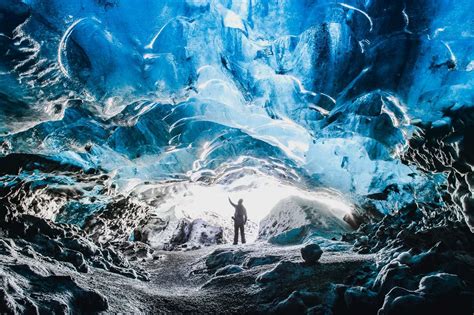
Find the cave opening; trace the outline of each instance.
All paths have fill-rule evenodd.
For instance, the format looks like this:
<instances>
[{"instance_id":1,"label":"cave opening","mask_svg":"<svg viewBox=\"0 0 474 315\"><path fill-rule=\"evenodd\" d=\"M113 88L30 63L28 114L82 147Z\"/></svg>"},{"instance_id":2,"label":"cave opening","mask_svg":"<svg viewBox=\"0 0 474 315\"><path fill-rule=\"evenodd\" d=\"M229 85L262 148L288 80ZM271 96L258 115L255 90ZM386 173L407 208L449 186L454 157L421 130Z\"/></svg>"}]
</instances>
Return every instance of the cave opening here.
<instances>
[{"instance_id":1,"label":"cave opening","mask_svg":"<svg viewBox=\"0 0 474 315\"><path fill-rule=\"evenodd\" d=\"M206 184L201 182L169 183L158 185L156 189L147 188L138 196L155 206L152 213L166 220L176 221L183 220L192 221L201 220L214 227L222 228L222 238L216 243L231 243L233 235L233 222L231 218L234 214L234 209L229 202L229 198L235 202L242 199L247 212L249 222L246 226L247 243L252 243L256 241L266 241L271 236L262 232L272 216L279 215L279 222L285 218L296 221L292 224L288 224L285 229L297 228L301 225L308 224L319 219L323 222L330 218L336 220L342 225L347 225L343 222L344 216L351 214L354 205L340 193L334 190L326 189L306 189L274 177L262 174L249 174L242 177L239 170L234 170L232 174L238 174L237 178L227 179L221 182L210 184ZM160 244L160 235L155 235L154 244ZM336 236L340 231L337 226L332 226L336 230L332 236ZM326 226L321 228L329 233L332 227ZM206 238L205 228L201 232ZM169 239L161 239L161 244ZM283 206L285 214L280 213ZM156 201L155 196L160 196ZM213 242L217 241L209 239Z\"/></svg>"},{"instance_id":2,"label":"cave opening","mask_svg":"<svg viewBox=\"0 0 474 315\"><path fill-rule=\"evenodd\" d=\"M410 1L248 0L114 0L0 0L0 281L0 313L168 313L452 314L454 304L459 315L474 313L474 194L474 111L473 0ZM248 213L247 244L232 245L234 212L231 202L241 199Z\"/></svg>"}]
</instances>

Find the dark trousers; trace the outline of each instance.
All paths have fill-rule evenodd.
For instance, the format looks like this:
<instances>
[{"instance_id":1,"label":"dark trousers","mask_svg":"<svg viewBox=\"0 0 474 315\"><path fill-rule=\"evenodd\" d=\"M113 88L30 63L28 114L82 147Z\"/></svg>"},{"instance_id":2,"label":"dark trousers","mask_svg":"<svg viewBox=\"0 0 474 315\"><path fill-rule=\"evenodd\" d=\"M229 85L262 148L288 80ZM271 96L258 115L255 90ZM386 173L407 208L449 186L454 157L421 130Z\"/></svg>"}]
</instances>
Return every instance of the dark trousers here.
<instances>
[{"instance_id":1,"label":"dark trousers","mask_svg":"<svg viewBox=\"0 0 474 315\"><path fill-rule=\"evenodd\" d=\"M244 224L234 224L234 244L237 244L238 242L238 237L239 231L240 229L241 239L242 244L246 243L245 239Z\"/></svg>"}]
</instances>

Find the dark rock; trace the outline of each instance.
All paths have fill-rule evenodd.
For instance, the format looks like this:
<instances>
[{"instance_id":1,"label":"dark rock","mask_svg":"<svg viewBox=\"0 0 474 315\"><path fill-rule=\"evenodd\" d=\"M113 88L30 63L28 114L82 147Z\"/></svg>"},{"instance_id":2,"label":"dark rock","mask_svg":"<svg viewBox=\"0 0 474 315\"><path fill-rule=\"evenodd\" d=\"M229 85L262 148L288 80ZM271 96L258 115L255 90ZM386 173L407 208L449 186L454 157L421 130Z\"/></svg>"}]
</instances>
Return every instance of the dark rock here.
<instances>
[{"instance_id":1,"label":"dark rock","mask_svg":"<svg viewBox=\"0 0 474 315\"><path fill-rule=\"evenodd\" d=\"M286 299L278 303L274 310L275 314L302 314L307 310L307 306L305 304L298 291L295 291Z\"/></svg>"},{"instance_id":2,"label":"dark rock","mask_svg":"<svg viewBox=\"0 0 474 315\"><path fill-rule=\"evenodd\" d=\"M38 265L21 264L23 265L7 265L0 268L0 312L10 314L44 314L52 312L69 313L96 313L104 311L108 309L108 304L107 300L103 295L96 291L84 288L77 284L73 277L69 276L64 276L52 275L50 271Z\"/></svg>"},{"instance_id":3,"label":"dark rock","mask_svg":"<svg viewBox=\"0 0 474 315\"><path fill-rule=\"evenodd\" d=\"M239 273L243 271L244 270L241 266L235 265L227 265L217 270L214 275L217 276L222 276L226 275Z\"/></svg>"},{"instance_id":4,"label":"dark rock","mask_svg":"<svg viewBox=\"0 0 474 315\"><path fill-rule=\"evenodd\" d=\"M16 251L15 249L15 241L20 247L20 252L30 257L36 257L39 255L50 258L54 260L70 263L77 271L85 273L89 272L89 267L105 268L110 271L122 274L123 275L146 280L148 277L146 273L140 270L136 271L131 271L129 262L123 255L117 252L111 247L103 249L101 245L95 243L89 239L76 227L69 225L56 223L30 215L18 215L10 219L12 220L8 223L0 219L0 225L12 239L0 239L0 250L4 254L14 255Z\"/></svg>"},{"instance_id":5,"label":"dark rock","mask_svg":"<svg viewBox=\"0 0 474 315\"><path fill-rule=\"evenodd\" d=\"M221 268L228 265L233 265L240 264L245 260L246 252L239 250L228 250L218 249L213 252L207 257L205 262L206 266L209 270L213 270Z\"/></svg>"},{"instance_id":6,"label":"dark rock","mask_svg":"<svg viewBox=\"0 0 474 315\"><path fill-rule=\"evenodd\" d=\"M314 267L305 263L295 262L287 260L282 260L272 269L261 274L257 277L256 282L263 284L268 284L274 282L279 282L284 283L301 281L310 277L314 275L316 271Z\"/></svg>"},{"instance_id":7,"label":"dark rock","mask_svg":"<svg viewBox=\"0 0 474 315\"><path fill-rule=\"evenodd\" d=\"M319 294L313 292L303 291L294 291L284 300L279 302L274 308L273 312L279 314L299 314L304 313L307 309L315 306L321 303L321 299Z\"/></svg>"},{"instance_id":8,"label":"dark rock","mask_svg":"<svg viewBox=\"0 0 474 315\"><path fill-rule=\"evenodd\" d=\"M322 256L323 252L319 245L314 243L313 244L309 244L301 248L301 255L304 261L309 264L316 264L320 258Z\"/></svg>"},{"instance_id":9,"label":"dark rock","mask_svg":"<svg viewBox=\"0 0 474 315\"><path fill-rule=\"evenodd\" d=\"M375 280L373 285L373 289L380 294L385 295L392 287L399 286L411 289L415 289L418 284L417 280L412 276L410 267L403 265L396 261L393 262L383 267L377 276Z\"/></svg>"},{"instance_id":10,"label":"dark rock","mask_svg":"<svg viewBox=\"0 0 474 315\"><path fill-rule=\"evenodd\" d=\"M378 313L382 315L401 314L446 314L454 312L457 314L472 314L472 296L466 295L461 292L466 288L458 276L444 273L438 273L421 278L418 290L412 291L399 287L394 287L385 297L383 306Z\"/></svg>"},{"instance_id":11,"label":"dark rock","mask_svg":"<svg viewBox=\"0 0 474 315\"><path fill-rule=\"evenodd\" d=\"M31 154L13 153L6 156L0 158L0 176L5 175L15 175L22 171L40 171L44 172L61 171L80 171L79 167L69 164L65 163L61 163L45 156L36 154Z\"/></svg>"},{"instance_id":12,"label":"dark rock","mask_svg":"<svg viewBox=\"0 0 474 315\"><path fill-rule=\"evenodd\" d=\"M155 250L153 249L147 244L140 242L123 242L114 244L116 246L122 251L123 255L127 257L130 260L144 260L146 261L155 259L159 259L159 256L154 257Z\"/></svg>"},{"instance_id":13,"label":"dark rock","mask_svg":"<svg viewBox=\"0 0 474 315\"><path fill-rule=\"evenodd\" d=\"M268 256L258 257L250 257L245 264L245 267L248 268L252 268L258 266L266 265L275 263L281 260L281 257L277 256L269 255Z\"/></svg>"},{"instance_id":14,"label":"dark rock","mask_svg":"<svg viewBox=\"0 0 474 315\"><path fill-rule=\"evenodd\" d=\"M86 219L83 228L86 233L89 234L90 238L96 242L103 244L113 241L126 241L132 233L137 227L145 225L148 219L147 216L150 211L150 209L134 201L130 198L121 198L110 203L103 209L98 212L91 215Z\"/></svg>"},{"instance_id":15,"label":"dark rock","mask_svg":"<svg viewBox=\"0 0 474 315\"><path fill-rule=\"evenodd\" d=\"M189 236L187 242L194 244L205 245L205 246L221 244L224 242L223 237L223 228L219 226L214 226L205 221L201 219L196 219L191 222Z\"/></svg>"},{"instance_id":16,"label":"dark rock","mask_svg":"<svg viewBox=\"0 0 474 315\"><path fill-rule=\"evenodd\" d=\"M191 223L189 220L185 219L181 219L178 224L169 242L169 243L172 249L175 246L183 244L187 242L189 238L191 229Z\"/></svg>"},{"instance_id":17,"label":"dark rock","mask_svg":"<svg viewBox=\"0 0 474 315\"><path fill-rule=\"evenodd\" d=\"M437 273L437 274L426 276L422 278L419 284L419 291L425 293L423 294L430 295L436 297L446 297L456 295L460 293L464 286L460 278L456 275L449 274L443 273Z\"/></svg>"},{"instance_id":18,"label":"dark rock","mask_svg":"<svg viewBox=\"0 0 474 315\"><path fill-rule=\"evenodd\" d=\"M346 306L352 313L357 314L375 314L377 310L378 306L377 294L375 292L371 291L364 287L351 287L344 291L344 299Z\"/></svg>"},{"instance_id":19,"label":"dark rock","mask_svg":"<svg viewBox=\"0 0 474 315\"><path fill-rule=\"evenodd\" d=\"M412 293L408 290L399 287L395 287L388 293L385 299L383 307L379 310L378 315L387 315L404 314L408 315L423 314L433 314L430 305L430 301L424 297L415 293Z\"/></svg>"},{"instance_id":20,"label":"dark rock","mask_svg":"<svg viewBox=\"0 0 474 315\"><path fill-rule=\"evenodd\" d=\"M318 305L308 309L306 313L308 315L332 315L334 314L332 310L329 306L325 305Z\"/></svg>"}]
</instances>

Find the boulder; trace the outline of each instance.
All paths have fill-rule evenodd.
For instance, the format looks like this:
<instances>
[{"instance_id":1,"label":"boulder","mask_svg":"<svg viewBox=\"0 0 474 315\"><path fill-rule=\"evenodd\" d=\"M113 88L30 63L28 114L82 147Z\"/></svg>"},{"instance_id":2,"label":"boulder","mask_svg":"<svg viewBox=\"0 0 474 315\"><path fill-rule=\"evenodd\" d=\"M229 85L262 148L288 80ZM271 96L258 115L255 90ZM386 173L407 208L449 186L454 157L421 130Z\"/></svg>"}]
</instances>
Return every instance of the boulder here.
<instances>
[{"instance_id":1,"label":"boulder","mask_svg":"<svg viewBox=\"0 0 474 315\"><path fill-rule=\"evenodd\" d=\"M357 314L375 314L377 310L377 294L374 292L364 287L351 287L344 291L344 299L346 306L352 313Z\"/></svg>"},{"instance_id":2,"label":"boulder","mask_svg":"<svg viewBox=\"0 0 474 315\"><path fill-rule=\"evenodd\" d=\"M219 226L214 226L201 219L195 219L191 224L188 240L188 242L194 244L210 245L223 244L223 228Z\"/></svg>"},{"instance_id":3,"label":"boulder","mask_svg":"<svg viewBox=\"0 0 474 315\"><path fill-rule=\"evenodd\" d=\"M339 237L351 230L350 225L342 220L344 214L338 209L333 208L326 203L293 196L280 201L260 223L258 238L262 240L267 240L271 243L281 245L296 244L300 244L306 241L309 237L320 236L330 239Z\"/></svg>"},{"instance_id":4,"label":"boulder","mask_svg":"<svg viewBox=\"0 0 474 315\"><path fill-rule=\"evenodd\" d=\"M0 266L0 313L5 314L95 314L108 310L109 307L107 298L97 291L84 287L80 284L70 275L56 275L54 271L44 268L38 263L31 261L26 264L10 265Z\"/></svg>"},{"instance_id":5,"label":"boulder","mask_svg":"<svg viewBox=\"0 0 474 315\"><path fill-rule=\"evenodd\" d=\"M140 229L136 229L134 233L136 240L140 240L148 244L154 248L162 248L166 250L195 249L205 246L220 244L224 243L224 230L222 226L213 225L202 219L196 219L192 221L185 218L173 221L168 221L157 218L155 218Z\"/></svg>"},{"instance_id":6,"label":"boulder","mask_svg":"<svg viewBox=\"0 0 474 315\"><path fill-rule=\"evenodd\" d=\"M235 265L227 265L217 270L214 275L217 276L222 276L226 275L239 273L243 271L244 270L241 266Z\"/></svg>"},{"instance_id":7,"label":"boulder","mask_svg":"<svg viewBox=\"0 0 474 315\"><path fill-rule=\"evenodd\" d=\"M404 264L408 265L412 263L412 255L408 252L403 252L399 254L396 259L401 263Z\"/></svg>"},{"instance_id":8,"label":"boulder","mask_svg":"<svg viewBox=\"0 0 474 315\"><path fill-rule=\"evenodd\" d=\"M419 278L414 277L412 270L409 266L402 264L395 260L390 263L384 266L379 272L375 279L372 289L377 292L383 295L387 294L391 289L397 286L413 290L417 288Z\"/></svg>"},{"instance_id":9,"label":"boulder","mask_svg":"<svg viewBox=\"0 0 474 315\"><path fill-rule=\"evenodd\" d=\"M302 248L301 249L301 255L304 261L309 264L316 264L322 255L323 251L322 250L318 244L313 243L307 245Z\"/></svg>"},{"instance_id":10,"label":"boulder","mask_svg":"<svg viewBox=\"0 0 474 315\"><path fill-rule=\"evenodd\" d=\"M431 308L430 301L423 296L400 287L395 287L386 295L383 306L378 312L379 315L389 315L402 314L411 315L434 314L429 311Z\"/></svg>"},{"instance_id":11,"label":"boulder","mask_svg":"<svg viewBox=\"0 0 474 315\"><path fill-rule=\"evenodd\" d=\"M312 307L321 303L321 298L317 293L305 291L294 291L284 300L278 303L274 309L273 312L277 314L301 314L305 312L308 308Z\"/></svg>"},{"instance_id":12,"label":"boulder","mask_svg":"<svg viewBox=\"0 0 474 315\"><path fill-rule=\"evenodd\" d=\"M275 282L285 283L296 282L300 281L306 278L314 276L316 269L312 266L303 263L286 260L282 260L272 269L261 274L257 277L256 282L263 284L267 284Z\"/></svg>"},{"instance_id":13,"label":"boulder","mask_svg":"<svg viewBox=\"0 0 474 315\"><path fill-rule=\"evenodd\" d=\"M294 291L290 296L284 300L278 303L274 310L274 313L279 314L303 314L307 309L306 305L305 305L303 300L300 296L297 291Z\"/></svg>"},{"instance_id":14,"label":"boulder","mask_svg":"<svg viewBox=\"0 0 474 315\"><path fill-rule=\"evenodd\" d=\"M383 305L377 314L381 315L404 314L408 315L411 314L447 314L451 313L472 315L472 297L463 293L465 287L460 278L455 275L444 273L437 273L426 276L421 279L417 290L410 290L397 286L390 290L385 297Z\"/></svg>"},{"instance_id":15,"label":"boulder","mask_svg":"<svg viewBox=\"0 0 474 315\"><path fill-rule=\"evenodd\" d=\"M231 250L219 249L214 251L207 257L205 262L206 266L209 270L213 270L221 268L230 265L234 265L241 264L245 258L246 252L239 250Z\"/></svg>"},{"instance_id":16,"label":"boulder","mask_svg":"<svg viewBox=\"0 0 474 315\"><path fill-rule=\"evenodd\" d=\"M269 256L255 257L250 257L245 264L246 269L247 268L251 268L264 265L272 264L277 262L281 260L281 256L267 255Z\"/></svg>"},{"instance_id":17,"label":"boulder","mask_svg":"<svg viewBox=\"0 0 474 315\"><path fill-rule=\"evenodd\" d=\"M444 273L437 273L437 274L426 276L421 279L418 290L425 294L430 295L435 297L444 296L452 296L460 293L464 286L460 278L456 275Z\"/></svg>"}]
</instances>

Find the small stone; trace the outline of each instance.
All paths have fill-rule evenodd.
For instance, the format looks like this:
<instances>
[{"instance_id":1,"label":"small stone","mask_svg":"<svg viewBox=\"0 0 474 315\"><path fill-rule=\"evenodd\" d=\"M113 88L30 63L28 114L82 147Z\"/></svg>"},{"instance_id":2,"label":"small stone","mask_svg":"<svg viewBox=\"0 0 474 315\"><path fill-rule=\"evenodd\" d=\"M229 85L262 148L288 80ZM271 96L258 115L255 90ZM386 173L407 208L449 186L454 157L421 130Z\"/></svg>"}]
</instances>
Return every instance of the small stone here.
<instances>
[{"instance_id":1,"label":"small stone","mask_svg":"<svg viewBox=\"0 0 474 315\"><path fill-rule=\"evenodd\" d=\"M323 252L319 245L314 243L313 244L309 244L305 246L301 249L301 255L304 261L309 264L313 264L317 263L320 258L321 257Z\"/></svg>"}]
</instances>

